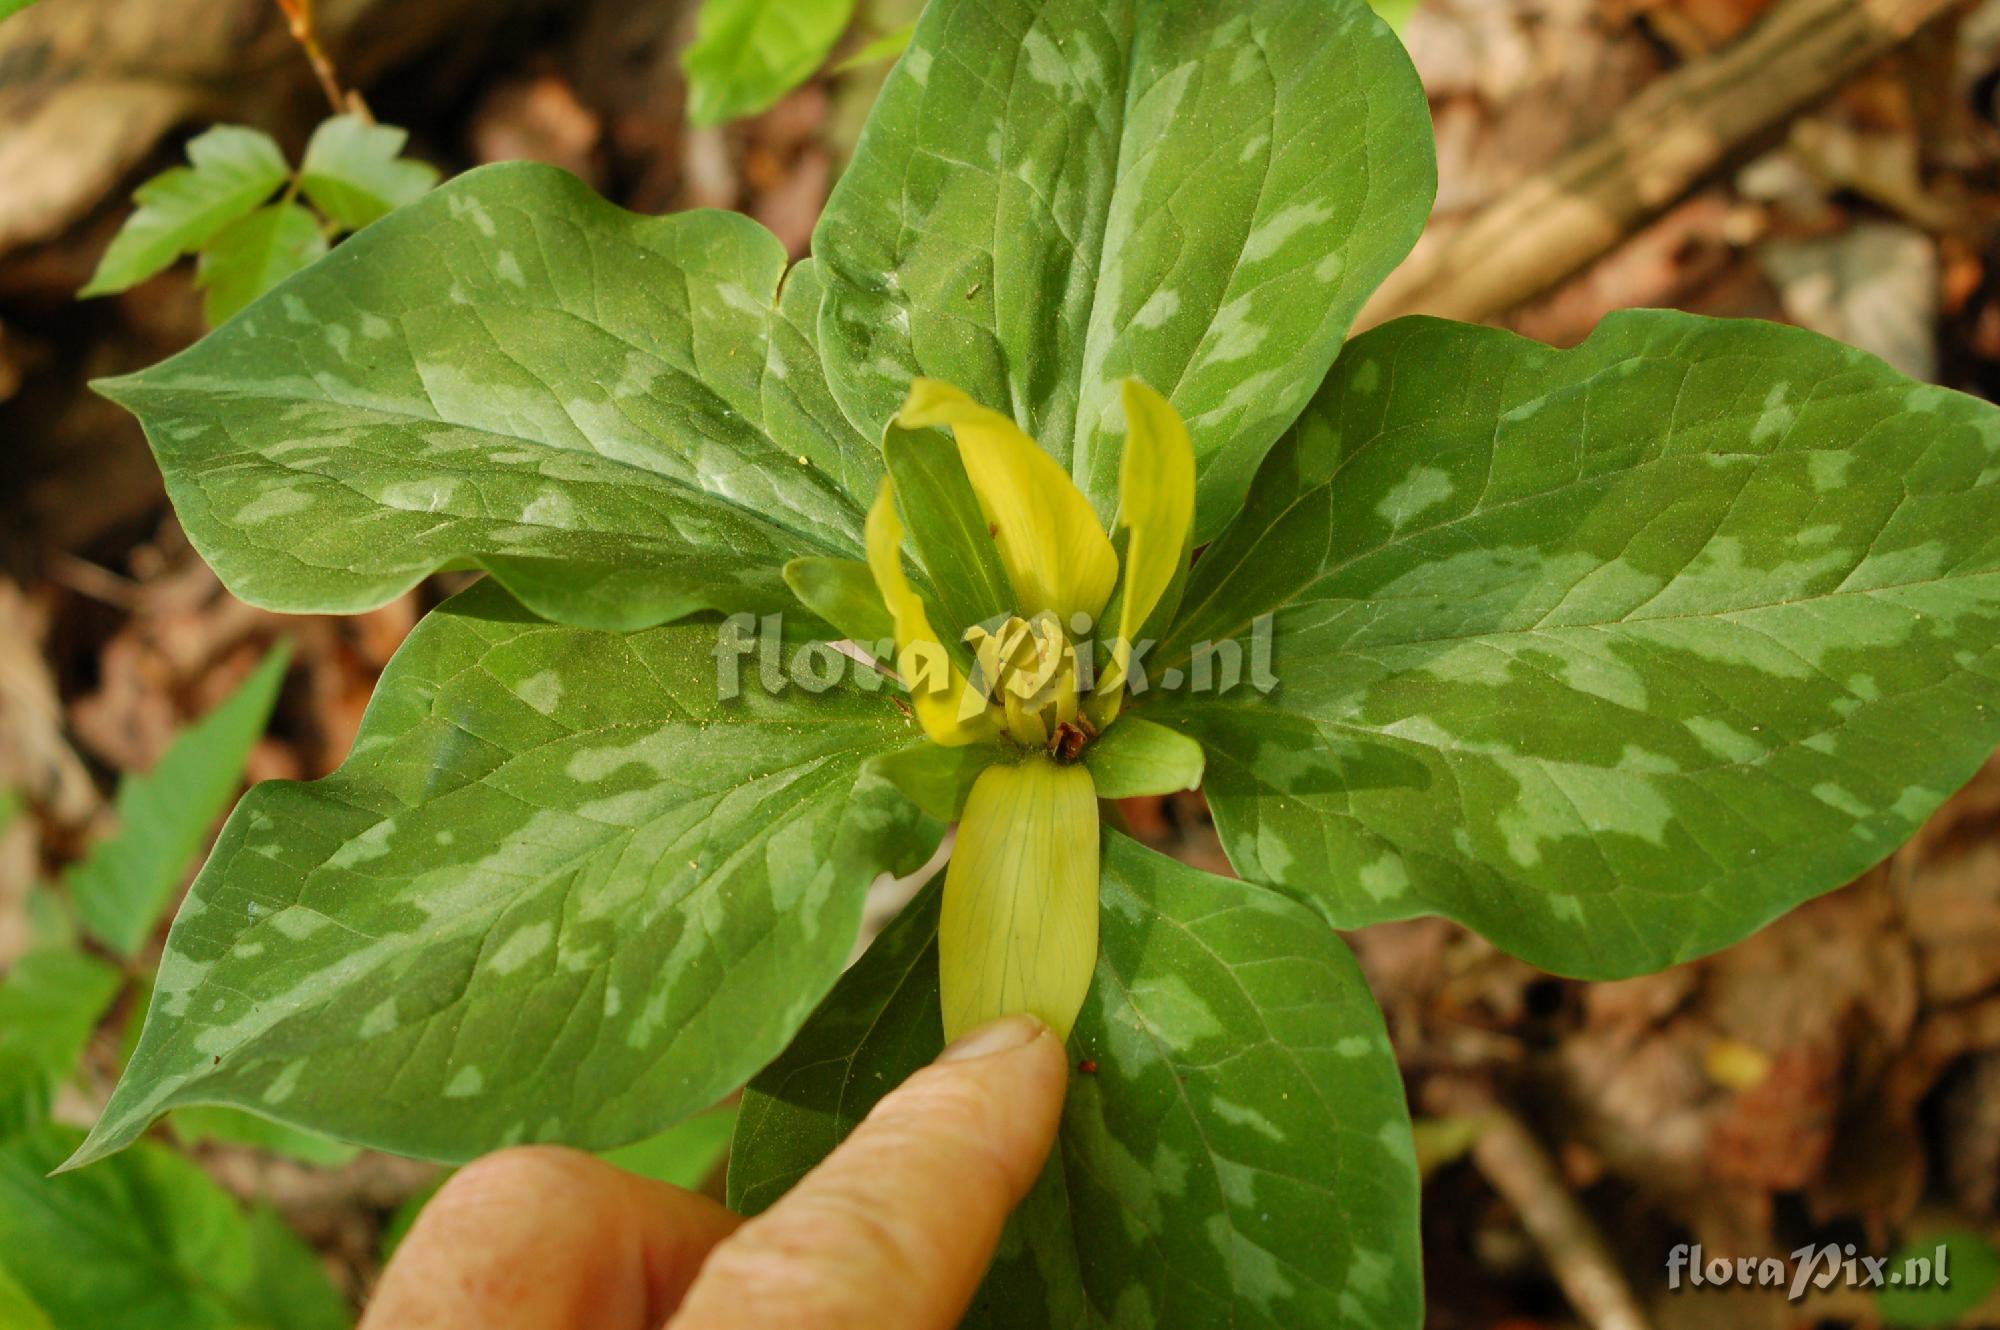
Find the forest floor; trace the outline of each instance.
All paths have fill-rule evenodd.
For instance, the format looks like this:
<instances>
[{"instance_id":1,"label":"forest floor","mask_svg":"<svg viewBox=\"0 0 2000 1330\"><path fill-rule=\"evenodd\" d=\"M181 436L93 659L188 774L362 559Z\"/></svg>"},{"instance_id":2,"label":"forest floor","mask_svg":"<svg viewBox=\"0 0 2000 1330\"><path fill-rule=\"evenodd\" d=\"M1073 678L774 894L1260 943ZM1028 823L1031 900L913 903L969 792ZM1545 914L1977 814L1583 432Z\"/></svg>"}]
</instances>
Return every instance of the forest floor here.
<instances>
[{"instance_id":1,"label":"forest floor","mask_svg":"<svg viewBox=\"0 0 2000 1330\"><path fill-rule=\"evenodd\" d=\"M2000 773L1991 766L1886 864L1719 955L1638 981L1590 984L1549 977L1440 920L1381 926L1351 937L1386 1011L1422 1126L1431 1322L1439 1327L1630 1326L1612 1287L1657 1327L1873 1324L1873 1301L1858 1292L1668 1295L1664 1260L1676 1242L1701 1242L1710 1254L1781 1254L1829 1240L1878 1254L1946 1225L2000 1237ZM273 727L250 759L250 779L323 776L345 756L377 676L412 624L450 588L442 578L375 612L347 619L278 617L236 602L187 547L136 425L84 384L162 358L201 334L199 299L184 267L113 299L75 300L139 179L171 161L188 131L216 118L261 124L294 151L323 108L268 0L164 0L149 7L152 36L186 22L166 98L132 101L106 91L147 59L147 33L128 33L60 135L10 111L46 91L0 29L0 291L0 788L23 806L0 830L0 967L26 946L28 885L59 873L106 824L117 774L150 769L174 733L225 696L281 637L296 647ZM1860 344L1911 374L1991 397L2000 390L2000 3L1959 7L1882 56L1796 93L1801 109L1720 136L1716 162L1590 247L1561 232L1521 240L1557 277L1548 289L1412 287L1372 315L1438 307L1571 345L1613 309L1648 305L1792 321ZM689 21L675 0L520 0L471 8L454 0L351 0L328 8L334 52L383 120L411 128L414 151L450 172L505 158L547 159L641 211L709 205L749 211L801 255L880 74L818 78L762 116L717 132L685 129L675 57ZM1772 5L1765 0L1427 0L1406 35L1434 103L1442 180L1436 222L1417 258L1449 272L1454 237L1509 215L1648 90L1728 51ZM201 1159L228 1187L276 1202L355 1291L373 1277L382 1223L433 1171L374 1155L319 1169L234 1146L203 1146ZM1228 871L1199 796L1129 802L1124 815L1140 837L1213 871ZM97 1080L67 1112L86 1119L117 1064L130 1008L114 1011L91 1051ZM76 44L104 43L87 16L116 4L81 5Z\"/></svg>"}]
</instances>

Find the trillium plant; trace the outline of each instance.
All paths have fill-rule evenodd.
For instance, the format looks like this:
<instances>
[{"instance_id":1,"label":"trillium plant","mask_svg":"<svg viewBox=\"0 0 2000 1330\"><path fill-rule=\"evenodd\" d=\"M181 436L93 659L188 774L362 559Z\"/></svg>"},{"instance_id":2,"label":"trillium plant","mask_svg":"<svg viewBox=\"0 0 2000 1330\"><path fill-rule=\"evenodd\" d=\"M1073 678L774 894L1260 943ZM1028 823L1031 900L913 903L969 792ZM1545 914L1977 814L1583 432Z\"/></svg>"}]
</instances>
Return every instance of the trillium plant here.
<instances>
[{"instance_id":1,"label":"trillium plant","mask_svg":"<svg viewBox=\"0 0 2000 1330\"><path fill-rule=\"evenodd\" d=\"M176 358L102 387L143 419L188 535L240 597L285 612L361 612L448 568L487 575L424 619L385 674L349 761L323 782L262 784L242 801L173 925L141 1040L78 1165L122 1147L173 1106L222 1103L388 1150L452 1161L523 1140L607 1148L651 1134L746 1084L729 1183L739 1207L766 1206L951 1034L1020 1008L1065 1031L1076 1065L1057 1152L1003 1242L972 1323L1409 1327L1420 1319L1416 1157L1385 1026L1336 930L1435 913L1562 975L1628 977L1720 948L1882 859L1989 756L2000 731L2000 414L1802 330L1649 311L1614 315L1581 347L1557 351L1500 331L1410 318L1346 340L1361 303L1415 242L1435 189L1425 97L1400 44L1361 0L934 0L891 76L803 263L741 215L624 213L558 170L522 164L476 170L373 223ZM1200 785L1238 877L1215 877L1148 851L1099 817L1111 799ZM957 820L950 864L845 974L871 880L923 864Z\"/></svg>"}]
</instances>

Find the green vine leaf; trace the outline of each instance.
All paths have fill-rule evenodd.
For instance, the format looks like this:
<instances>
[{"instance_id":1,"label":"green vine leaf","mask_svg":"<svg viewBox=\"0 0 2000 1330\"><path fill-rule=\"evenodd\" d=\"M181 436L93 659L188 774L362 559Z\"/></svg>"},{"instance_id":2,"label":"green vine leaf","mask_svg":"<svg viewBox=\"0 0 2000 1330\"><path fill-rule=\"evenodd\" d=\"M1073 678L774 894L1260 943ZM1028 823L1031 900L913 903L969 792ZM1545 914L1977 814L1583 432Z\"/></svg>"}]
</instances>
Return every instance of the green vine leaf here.
<instances>
[{"instance_id":1,"label":"green vine leaf","mask_svg":"<svg viewBox=\"0 0 2000 1330\"><path fill-rule=\"evenodd\" d=\"M0 1145L0 1243L13 1279L53 1325L111 1330L344 1330L351 1323L344 1301L327 1280L314 1255L268 1210L247 1215L198 1165L150 1141L88 1173L49 1177L48 1173L76 1146L81 1133L52 1124Z\"/></svg>"},{"instance_id":2,"label":"green vine leaf","mask_svg":"<svg viewBox=\"0 0 2000 1330\"><path fill-rule=\"evenodd\" d=\"M224 227L200 252L196 282L205 292L203 314L211 327L225 321L284 280L301 271L327 252L328 241L313 213L296 203L283 202L258 209Z\"/></svg>"},{"instance_id":3,"label":"green vine leaf","mask_svg":"<svg viewBox=\"0 0 2000 1330\"><path fill-rule=\"evenodd\" d=\"M1106 838L1102 948L1094 985L1069 1045L1083 1069L1072 1081L1056 1156L1015 1219L966 1325L1081 1326L1416 1326L1421 1313L1415 1160L1400 1078L1380 1014L1344 944L1309 912L1266 889L1204 875L1110 832ZM939 892L933 886L872 946L780 1060L754 1082L744 1099L730 1168L731 1203L751 1213L765 1208L845 1136L880 1097L942 1048L935 941Z\"/></svg>"},{"instance_id":4,"label":"green vine leaf","mask_svg":"<svg viewBox=\"0 0 2000 1330\"><path fill-rule=\"evenodd\" d=\"M117 831L94 845L86 858L69 871L65 883L81 923L96 939L126 959L134 957L158 924L194 859L240 786L250 752L264 733L289 663L289 646L280 646L223 702L176 737L151 773L129 775L121 781L116 799Z\"/></svg>"},{"instance_id":5,"label":"green vine leaf","mask_svg":"<svg viewBox=\"0 0 2000 1330\"><path fill-rule=\"evenodd\" d=\"M207 246L222 230L263 203L291 176L282 150L267 134L239 126L221 125L208 130L188 143L189 166L172 168L141 185L134 196L139 206L114 238L81 295L87 297L123 291L169 267L176 259Z\"/></svg>"},{"instance_id":6,"label":"green vine leaf","mask_svg":"<svg viewBox=\"0 0 2000 1330\"><path fill-rule=\"evenodd\" d=\"M1581 348L1559 352L1503 332L1427 320L1404 320L1357 339L1259 475L1248 507L1196 565L1179 624L1150 660L1164 668L1270 614L1276 689L1168 698L1149 716L1187 729L1209 752L1207 790L1227 849L1240 873L1310 899L1339 927L1433 912L1455 918L1540 967L1590 978L1644 973L1731 943L1803 900L1843 884L1898 846L1992 754L2000 726L2000 412L1972 398L1904 380L1876 359L1798 329L1661 312L1613 314Z\"/></svg>"},{"instance_id":7,"label":"green vine leaf","mask_svg":"<svg viewBox=\"0 0 2000 1330\"><path fill-rule=\"evenodd\" d=\"M141 417L191 541L242 599L286 612L356 612L390 600L439 567L482 565L543 616L600 628L635 629L705 608L779 610L793 603L779 571L795 555L858 555L862 508L816 458L851 445L824 438L775 440L763 430L768 369L800 383L783 400L810 400L818 367L810 346L794 333L777 352L770 334L784 253L776 238L742 215L701 212L647 218L620 210L555 168L512 163L467 173L360 233L186 352L99 389Z\"/></svg>"},{"instance_id":8,"label":"green vine leaf","mask_svg":"<svg viewBox=\"0 0 2000 1330\"><path fill-rule=\"evenodd\" d=\"M625 635L564 628L534 619L498 587L485 582L427 615L385 673L349 762L324 782L260 784L238 806L170 932L144 1034L78 1165L123 1147L168 1107L225 1103L330 1135L416 1156L458 1160L517 1140L559 1140L593 1149L625 1144L716 1102L777 1053L837 976L858 930L863 893L879 868L926 854L935 839L905 800L862 769L872 754L908 743L909 729L885 696L846 690L719 697L714 626L702 622Z\"/></svg>"},{"instance_id":9,"label":"green vine leaf","mask_svg":"<svg viewBox=\"0 0 2000 1330\"><path fill-rule=\"evenodd\" d=\"M321 212L347 229L357 230L422 197L438 183L438 170L426 163L401 157L409 136L406 129L376 124L350 114L331 117L316 128L307 146L299 177L301 190Z\"/></svg>"},{"instance_id":10,"label":"green vine leaf","mask_svg":"<svg viewBox=\"0 0 2000 1330\"><path fill-rule=\"evenodd\" d=\"M697 127L709 127L763 111L811 76L825 61L853 18L854 0L702 0L696 40L683 52L682 63L688 78L688 120Z\"/></svg>"},{"instance_id":11,"label":"green vine leaf","mask_svg":"<svg viewBox=\"0 0 2000 1330\"><path fill-rule=\"evenodd\" d=\"M1123 426L1117 381L1135 374L1168 395L1191 429L1202 472L1197 537L1208 539L1237 506L1258 460L1313 393L1365 297L1413 246L1436 185L1427 101L1402 46L1361 0L1254 0L1228 11L1154 0L938 0L927 8L814 235L814 251L827 292L822 337L836 394L865 434L879 434L916 374L944 379L1013 416L1072 472L1106 519L1113 511Z\"/></svg>"}]
</instances>

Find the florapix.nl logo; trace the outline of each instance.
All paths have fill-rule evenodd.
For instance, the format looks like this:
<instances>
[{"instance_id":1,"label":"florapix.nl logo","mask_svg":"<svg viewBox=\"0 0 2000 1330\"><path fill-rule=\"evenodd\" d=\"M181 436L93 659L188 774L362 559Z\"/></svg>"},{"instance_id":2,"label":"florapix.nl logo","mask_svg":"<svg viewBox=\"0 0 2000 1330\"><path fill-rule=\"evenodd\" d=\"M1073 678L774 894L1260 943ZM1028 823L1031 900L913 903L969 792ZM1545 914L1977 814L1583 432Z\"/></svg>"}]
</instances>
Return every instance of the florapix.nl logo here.
<instances>
[{"instance_id":1,"label":"florapix.nl logo","mask_svg":"<svg viewBox=\"0 0 2000 1330\"><path fill-rule=\"evenodd\" d=\"M1951 1280L1949 1244L1939 1243L1930 1252L1906 1254L1898 1258L1863 1255L1853 1243L1802 1246L1786 1256L1707 1256L1700 1244L1678 1244L1669 1251L1666 1262L1667 1286L1670 1291L1713 1289L1784 1288L1787 1299L1796 1303L1814 1291L1823 1292L1837 1285L1853 1289L1916 1288L1949 1288Z\"/></svg>"},{"instance_id":2,"label":"florapix.nl logo","mask_svg":"<svg viewBox=\"0 0 2000 1330\"><path fill-rule=\"evenodd\" d=\"M773 696L793 686L816 695L845 682L870 693L898 685L897 664L909 675L899 683L912 690L943 687L942 669L933 674L922 659L913 660L892 641L827 640L799 631L801 620L788 621L783 614L736 613L719 622L714 652L718 698L738 698L750 684ZM1278 685L1272 614L1255 617L1242 637L1194 642L1170 661L1152 662L1158 642L1145 638L1131 644L1126 663L1124 691L1136 698L1150 691L1222 696L1245 686L1262 695ZM1089 693L1101 662L1092 619L1077 614L1063 635L1043 637L1061 642L1060 660L1043 660L1043 671L1066 670L1079 692ZM1000 676L978 652L969 655L970 695L983 700L1001 686ZM981 630L991 639L1005 626L997 623Z\"/></svg>"}]
</instances>

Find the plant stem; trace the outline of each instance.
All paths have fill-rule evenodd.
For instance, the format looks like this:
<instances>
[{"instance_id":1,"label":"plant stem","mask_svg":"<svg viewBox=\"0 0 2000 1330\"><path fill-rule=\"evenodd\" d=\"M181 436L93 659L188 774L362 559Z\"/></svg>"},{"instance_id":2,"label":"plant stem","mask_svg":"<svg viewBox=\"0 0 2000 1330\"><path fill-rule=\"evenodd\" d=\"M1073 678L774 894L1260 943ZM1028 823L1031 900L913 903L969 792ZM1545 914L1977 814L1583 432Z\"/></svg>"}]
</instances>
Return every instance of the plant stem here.
<instances>
[{"instance_id":1,"label":"plant stem","mask_svg":"<svg viewBox=\"0 0 2000 1330\"><path fill-rule=\"evenodd\" d=\"M314 0L276 0L277 5L287 18L291 35L303 51L335 115L352 113L372 122L373 118L359 92L342 88L335 66L319 40L314 18Z\"/></svg>"}]
</instances>

